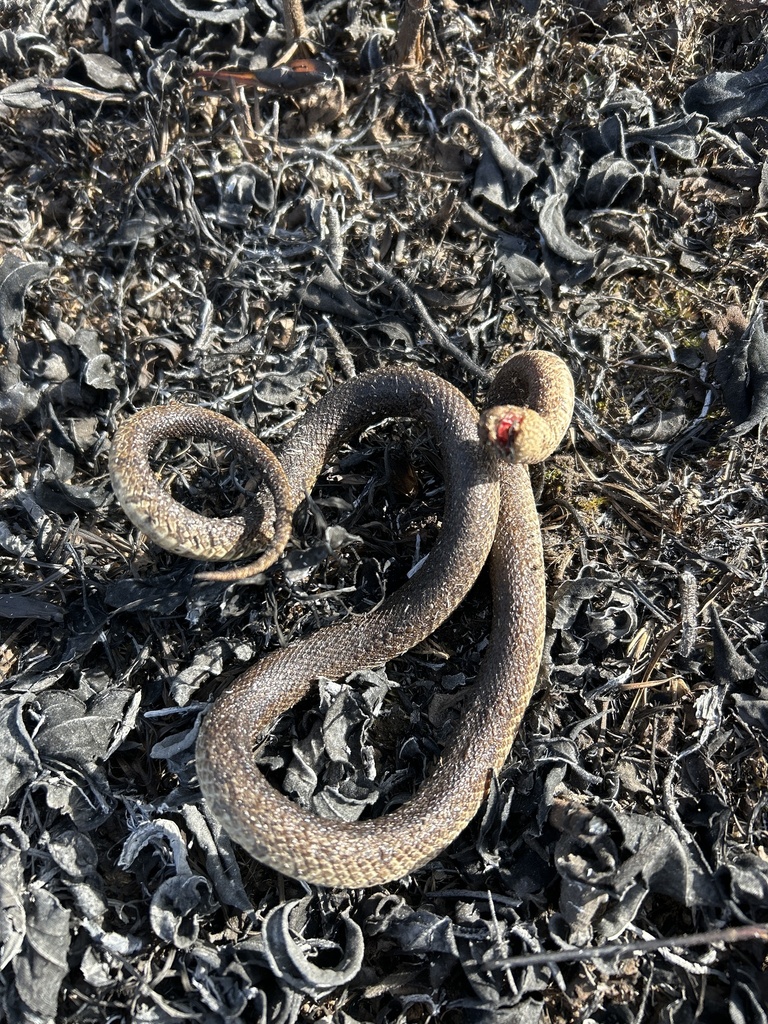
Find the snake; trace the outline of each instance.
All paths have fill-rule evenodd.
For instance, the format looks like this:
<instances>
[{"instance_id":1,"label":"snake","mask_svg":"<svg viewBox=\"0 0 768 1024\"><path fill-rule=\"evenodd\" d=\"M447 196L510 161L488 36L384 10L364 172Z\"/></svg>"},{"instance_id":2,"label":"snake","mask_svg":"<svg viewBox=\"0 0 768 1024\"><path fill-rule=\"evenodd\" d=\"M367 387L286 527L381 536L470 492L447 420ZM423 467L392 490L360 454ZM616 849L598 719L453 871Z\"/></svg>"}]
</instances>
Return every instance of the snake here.
<instances>
[{"instance_id":1,"label":"snake","mask_svg":"<svg viewBox=\"0 0 768 1024\"><path fill-rule=\"evenodd\" d=\"M228 835L255 859L288 877L326 887L366 888L404 878L435 860L474 818L506 760L537 681L546 626L546 594L541 529L527 465L544 459L559 445L573 417L574 387L570 370L560 358L542 350L513 354L493 376L482 416L459 390L434 373L407 363L373 368L333 387L309 408L274 454L246 428L210 409L174 402L137 411L119 425L109 451L113 491L132 523L169 551L207 561L252 561L199 573L199 578L229 581L252 579L278 560L291 533L293 515L339 447L368 426L392 417L417 420L434 436L440 452L445 491L441 528L428 556L406 582L368 612L354 613L261 656L221 691L203 717L195 749L197 775L206 806ZM423 783L407 801L377 817L351 822L321 816L299 805L271 784L257 766L253 749L280 717L306 695L320 678L340 679L366 667L381 666L427 639L466 596L487 560L490 564L492 620L485 654L454 731ZM216 519L199 515L173 500L151 468L150 456L163 440L199 437L227 444L262 476L265 513Z\"/></svg>"}]
</instances>

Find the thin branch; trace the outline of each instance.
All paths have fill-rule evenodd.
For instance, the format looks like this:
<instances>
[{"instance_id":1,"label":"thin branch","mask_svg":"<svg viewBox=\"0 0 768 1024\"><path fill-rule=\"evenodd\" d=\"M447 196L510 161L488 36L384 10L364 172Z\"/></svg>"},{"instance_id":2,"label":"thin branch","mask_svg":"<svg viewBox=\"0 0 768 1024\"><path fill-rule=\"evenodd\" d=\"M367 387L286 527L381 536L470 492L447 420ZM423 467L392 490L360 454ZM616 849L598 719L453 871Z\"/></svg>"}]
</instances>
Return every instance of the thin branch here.
<instances>
[{"instance_id":1,"label":"thin branch","mask_svg":"<svg viewBox=\"0 0 768 1024\"><path fill-rule=\"evenodd\" d=\"M388 269L377 261L371 259L366 261L372 270L398 295L400 299L416 313L429 336L442 348L451 355L466 369L482 382L488 384L493 376L475 362L468 354L448 338L445 333L432 318L423 302L413 290Z\"/></svg>"},{"instance_id":2,"label":"thin branch","mask_svg":"<svg viewBox=\"0 0 768 1024\"><path fill-rule=\"evenodd\" d=\"M430 0L404 0L395 45L395 52L398 65L404 67L416 67L422 65L425 57L424 42L424 30L430 6Z\"/></svg>"},{"instance_id":3,"label":"thin branch","mask_svg":"<svg viewBox=\"0 0 768 1024\"><path fill-rule=\"evenodd\" d=\"M303 4L303 0L283 0L283 9L287 46L290 47L307 36L307 27Z\"/></svg>"},{"instance_id":4,"label":"thin branch","mask_svg":"<svg viewBox=\"0 0 768 1024\"><path fill-rule=\"evenodd\" d=\"M641 953L665 949L677 949L697 946L748 941L768 941L768 926L749 925L740 927L709 931L690 935L640 941L626 944L612 943L595 948L562 950L518 955L493 961L488 960L476 965L486 969L514 968L550 964L576 962L617 957L623 959Z\"/></svg>"}]
</instances>

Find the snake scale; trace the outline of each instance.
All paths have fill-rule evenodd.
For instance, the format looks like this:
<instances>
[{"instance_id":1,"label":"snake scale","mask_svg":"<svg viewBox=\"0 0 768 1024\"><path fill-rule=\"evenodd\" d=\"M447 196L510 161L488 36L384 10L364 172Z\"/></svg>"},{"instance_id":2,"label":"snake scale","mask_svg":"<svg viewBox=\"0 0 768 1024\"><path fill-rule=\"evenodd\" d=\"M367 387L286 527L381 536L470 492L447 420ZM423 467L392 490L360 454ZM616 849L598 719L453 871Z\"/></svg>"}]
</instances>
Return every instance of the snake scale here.
<instances>
[{"instance_id":1,"label":"snake scale","mask_svg":"<svg viewBox=\"0 0 768 1024\"><path fill-rule=\"evenodd\" d=\"M503 766L532 692L540 663L545 625L545 584L540 528L526 464L545 458L558 445L573 416L573 381L565 363L547 352L527 352L509 358L494 378L482 418L456 388L427 371L401 364L366 372L332 389L308 410L275 458L248 431L220 415L192 406L171 404L138 412L121 425L114 438L109 460L114 490L130 520L169 550L209 560L231 560L251 555L254 545L267 546L261 558L242 567L201 574L210 579L246 579L275 561L288 537L293 513L341 442L383 417L408 417L425 423L440 445L445 481L443 528L429 556L413 577L371 612L346 618L260 658L219 695L203 720L196 746L198 778L208 806L230 836L255 858L289 876L325 886L364 887L398 879L433 860L471 820L487 794L492 775ZM322 677L339 678L361 668L383 664L427 638L465 596L490 556L493 620L487 651L458 726L429 777L409 801L378 818L350 823L320 817L300 807L270 785L254 763L253 744ZM192 436L222 441L252 460L267 459L260 470L277 508L273 532L239 516L219 521L193 515L164 492L149 466L149 454L162 439Z\"/></svg>"}]
</instances>

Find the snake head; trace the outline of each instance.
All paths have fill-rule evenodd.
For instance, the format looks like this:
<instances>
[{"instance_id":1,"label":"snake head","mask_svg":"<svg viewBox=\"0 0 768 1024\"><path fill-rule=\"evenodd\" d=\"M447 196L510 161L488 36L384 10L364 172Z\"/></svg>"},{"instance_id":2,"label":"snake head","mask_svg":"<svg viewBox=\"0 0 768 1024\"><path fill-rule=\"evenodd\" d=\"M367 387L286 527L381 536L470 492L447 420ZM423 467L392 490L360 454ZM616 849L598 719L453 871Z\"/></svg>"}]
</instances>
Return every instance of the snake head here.
<instances>
[{"instance_id":1,"label":"snake head","mask_svg":"<svg viewBox=\"0 0 768 1024\"><path fill-rule=\"evenodd\" d=\"M541 452L542 417L534 410L526 407L507 405L500 405L486 409L481 415L479 427L481 441L495 451L505 460L513 463L528 464L539 461L542 457Z\"/></svg>"}]
</instances>

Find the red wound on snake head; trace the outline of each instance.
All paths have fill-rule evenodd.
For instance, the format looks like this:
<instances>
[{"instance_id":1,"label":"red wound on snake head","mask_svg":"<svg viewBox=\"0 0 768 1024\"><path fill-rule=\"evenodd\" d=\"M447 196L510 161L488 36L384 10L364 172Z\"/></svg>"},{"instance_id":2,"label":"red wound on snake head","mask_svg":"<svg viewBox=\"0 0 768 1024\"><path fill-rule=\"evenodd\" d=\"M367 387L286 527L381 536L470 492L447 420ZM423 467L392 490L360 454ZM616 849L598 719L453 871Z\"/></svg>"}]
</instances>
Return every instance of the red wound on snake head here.
<instances>
[{"instance_id":1,"label":"red wound on snake head","mask_svg":"<svg viewBox=\"0 0 768 1024\"><path fill-rule=\"evenodd\" d=\"M514 445L515 436L520 429L523 417L520 412L510 412L501 418L496 425L496 442L501 446L507 450Z\"/></svg>"}]
</instances>

